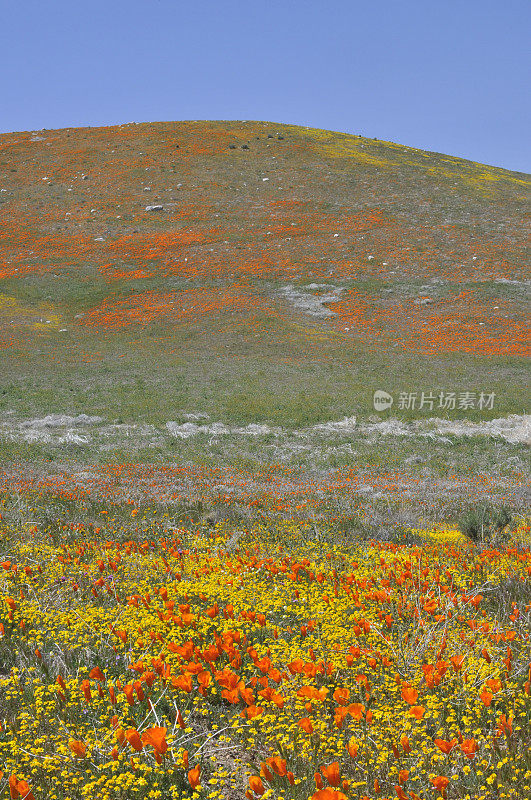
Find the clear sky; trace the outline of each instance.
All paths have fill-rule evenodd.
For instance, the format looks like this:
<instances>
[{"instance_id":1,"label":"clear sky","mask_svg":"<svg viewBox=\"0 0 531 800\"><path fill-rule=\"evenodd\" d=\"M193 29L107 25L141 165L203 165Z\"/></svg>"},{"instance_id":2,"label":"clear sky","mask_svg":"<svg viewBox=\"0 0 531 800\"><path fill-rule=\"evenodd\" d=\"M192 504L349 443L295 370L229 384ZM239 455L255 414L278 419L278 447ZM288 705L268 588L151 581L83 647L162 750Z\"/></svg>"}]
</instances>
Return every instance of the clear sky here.
<instances>
[{"instance_id":1,"label":"clear sky","mask_svg":"<svg viewBox=\"0 0 531 800\"><path fill-rule=\"evenodd\" d=\"M298 124L361 134L517 170L530 172L529 123L529 51L531 4L526 0L254 0L0 0L0 132L180 119L246 119Z\"/></svg>"}]
</instances>

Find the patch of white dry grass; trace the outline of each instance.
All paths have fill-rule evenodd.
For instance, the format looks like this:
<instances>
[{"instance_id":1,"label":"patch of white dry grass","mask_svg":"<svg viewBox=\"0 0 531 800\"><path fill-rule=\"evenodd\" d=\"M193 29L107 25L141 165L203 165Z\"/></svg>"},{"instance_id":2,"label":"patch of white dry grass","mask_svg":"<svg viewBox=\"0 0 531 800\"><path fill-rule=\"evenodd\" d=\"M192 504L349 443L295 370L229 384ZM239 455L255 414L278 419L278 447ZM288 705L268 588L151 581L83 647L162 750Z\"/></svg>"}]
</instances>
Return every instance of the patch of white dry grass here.
<instances>
[{"instance_id":1,"label":"patch of white dry grass","mask_svg":"<svg viewBox=\"0 0 531 800\"><path fill-rule=\"evenodd\" d=\"M482 422L475 422L465 419L450 420L436 417L406 421L395 418L359 420L354 416L334 420L295 430L255 423L244 426L231 426L219 421L211 421L206 414L198 412L183 415L187 422L168 421L163 427L145 423L134 424L105 421L102 417L83 414L72 416L51 413L43 417L20 420L12 413L4 413L0 418L0 440L57 445L72 444L84 447L91 445L103 451L126 445L133 447L163 447L175 439L183 441L205 436L209 441L221 439L240 441L244 438L258 441L263 437L274 438L279 453L284 448L291 453L314 447L321 447L326 436L328 444L337 448L343 445L366 441L373 443L382 437L390 436L429 439L449 445L454 437L485 437L502 439L511 444L528 444L531 440L531 415L512 415Z\"/></svg>"}]
</instances>

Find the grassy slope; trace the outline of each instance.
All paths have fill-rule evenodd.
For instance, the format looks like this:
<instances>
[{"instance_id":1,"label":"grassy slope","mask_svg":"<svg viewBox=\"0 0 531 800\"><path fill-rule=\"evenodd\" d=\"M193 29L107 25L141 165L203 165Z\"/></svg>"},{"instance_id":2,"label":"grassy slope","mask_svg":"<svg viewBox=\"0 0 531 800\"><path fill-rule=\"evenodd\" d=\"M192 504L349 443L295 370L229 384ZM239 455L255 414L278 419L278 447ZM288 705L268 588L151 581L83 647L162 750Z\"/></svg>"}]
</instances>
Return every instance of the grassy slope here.
<instances>
[{"instance_id":1,"label":"grassy slope","mask_svg":"<svg viewBox=\"0 0 531 800\"><path fill-rule=\"evenodd\" d=\"M526 404L524 301L525 259L522 223L528 186L524 175L362 137L267 123L158 123L99 129L75 129L0 135L0 310L1 369L0 410L12 410L22 417L54 412L100 414L111 420L161 424L185 411L200 411L228 423L264 422L297 428L350 414L372 415L372 393L377 387L393 391L495 391L497 398L493 412L467 412L467 418L480 419L524 412ZM309 294L311 282L344 288L334 317L320 320L292 307L280 292L287 284ZM163 212L145 212L146 204L163 203ZM415 302L426 296L432 301L424 307ZM121 327L112 320L121 313Z\"/></svg>"}]
</instances>

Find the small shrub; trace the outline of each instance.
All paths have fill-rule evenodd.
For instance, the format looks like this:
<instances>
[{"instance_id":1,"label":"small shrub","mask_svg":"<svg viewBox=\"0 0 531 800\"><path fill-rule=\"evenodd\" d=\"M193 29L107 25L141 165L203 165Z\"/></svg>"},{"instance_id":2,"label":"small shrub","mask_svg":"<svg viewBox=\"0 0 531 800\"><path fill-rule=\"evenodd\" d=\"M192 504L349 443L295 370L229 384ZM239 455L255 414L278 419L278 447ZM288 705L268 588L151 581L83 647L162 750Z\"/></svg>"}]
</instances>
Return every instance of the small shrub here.
<instances>
[{"instance_id":1,"label":"small shrub","mask_svg":"<svg viewBox=\"0 0 531 800\"><path fill-rule=\"evenodd\" d=\"M482 505L468 509L459 519L458 525L461 532L474 542L491 542L497 538L509 525L512 521L512 515L508 508L504 506L497 508L493 507L488 504L482 504Z\"/></svg>"}]
</instances>

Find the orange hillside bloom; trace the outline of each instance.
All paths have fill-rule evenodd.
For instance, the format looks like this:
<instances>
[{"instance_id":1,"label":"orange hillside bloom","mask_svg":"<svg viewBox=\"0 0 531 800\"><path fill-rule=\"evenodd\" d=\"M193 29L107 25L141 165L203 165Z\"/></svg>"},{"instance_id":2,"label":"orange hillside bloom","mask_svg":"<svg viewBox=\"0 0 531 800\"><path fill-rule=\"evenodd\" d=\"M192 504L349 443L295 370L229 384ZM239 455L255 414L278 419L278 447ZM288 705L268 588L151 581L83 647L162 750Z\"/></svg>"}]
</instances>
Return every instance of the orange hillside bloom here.
<instances>
[{"instance_id":1,"label":"orange hillside bloom","mask_svg":"<svg viewBox=\"0 0 531 800\"><path fill-rule=\"evenodd\" d=\"M304 662L299 659L293 661L288 664L288 668L291 674L298 674L302 673L304 666Z\"/></svg>"},{"instance_id":2,"label":"orange hillside bloom","mask_svg":"<svg viewBox=\"0 0 531 800\"><path fill-rule=\"evenodd\" d=\"M70 740L69 743L69 747L73 755L78 758L84 758L86 754L87 748L86 744L82 741L78 740Z\"/></svg>"},{"instance_id":3,"label":"orange hillside bloom","mask_svg":"<svg viewBox=\"0 0 531 800\"><path fill-rule=\"evenodd\" d=\"M124 746L126 741L125 732L122 727L117 727L115 730L115 736L118 742L122 747Z\"/></svg>"},{"instance_id":4,"label":"orange hillside bloom","mask_svg":"<svg viewBox=\"0 0 531 800\"><path fill-rule=\"evenodd\" d=\"M234 704L238 703L240 696L239 691L236 687L236 689L223 689L221 693L222 698L228 701L229 703Z\"/></svg>"},{"instance_id":5,"label":"orange hillside bloom","mask_svg":"<svg viewBox=\"0 0 531 800\"><path fill-rule=\"evenodd\" d=\"M350 692L348 688L336 688L333 694L333 699L338 703L345 706L348 702L350 696Z\"/></svg>"},{"instance_id":6,"label":"orange hillside bloom","mask_svg":"<svg viewBox=\"0 0 531 800\"><path fill-rule=\"evenodd\" d=\"M335 714L335 723L337 727L341 729L343 725L344 720L348 713L348 709L344 706L336 707Z\"/></svg>"},{"instance_id":7,"label":"orange hillside bloom","mask_svg":"<svg viewBox=\"0 0 531 800\"><path fill-rule=\"evenodd\" d=\"M212 678L210 671L203 670L197 673L197 680L199 684L202 688L207 688L211 681L211 676Z\"/></svg>"},{"instance_id":8,"label":"orange hillside bloom","mask_svg":"<svg viewBox=\"0 0 531 800\"><path fill-rule=\"evenodd\" d=\"M477 741L472 738L470 739L464 739L461 745L461 749L465 756L470 759L474 758L479 746Z\"/></svg>"},{"instance_id":9,"label":"orange hillside bloom","mask_svg":"<svg viewBox=\"0 0 531 800\"><path fill-rule=\"evenodd\" d=\"M9 779L10 798L13 800L21 799L19 800L35 800L34 796L28 784L25 780L19 780L15 775L11 775Z\"/></svg>"},{"instance_id":10,"label":"orange hillside bloom","mask_svg":"<svg viewBox=\"0 0 531 800\"><path fill-rule=\"evenodd\" d=\"M278 756L267 758L266 762L271 768L278 776L282 777L287 775L287 765L286 761L282 758Z\"/></svg>"},{"instance_id":11,"label":"orange hillside bloom","mask_svg":"<svg viewBox=\"0 0 531 800\"><path fill-rule=\"evenodd\" d=\"M195 767L189 770L188 775L188 780L191 787L193 789L199 788L200 784L200 775L201 769L200 765L196 765Z\"/></svg>"},{"instance_id":12,"label":"orange hillside bloom","mask_svg":"<svg viewBox=\"0 0 531 800\"><path fill-rule=\"evenodd\" d=\"M143 749L143 745L137 730L134 728L129 728L125 733L125 737L133 749L139 752Z\"/></svg>"},{"instance_id":13,"label":"orange hillside bloom","mask_svg":"<svg viewBox=\"0 0 531 800\"><path fill-rule=\"evenodd\" d=\"M485 706L488 707L491 705L493 698L493 693L485 687L481 691L479 696Z\"/></svg>"},{"instance_id":14,"label":"orange hillside bloom","mask_svg":"<svg viewBox=\"0 0 531 800\"><path fill-rule=\"evenodd\" d=\"M84 679L81 683L81 689L84 695L87 702L91 702L91 691L90 684L88 680Z\"/></svg>"},{"instance_id":15,"label":"orange hillside bloom","mask_svg":"<svg viewBox=\"0 0 531 800\"><path fill-rule=\"evenodd\" d=\"M325 788L317 791L311 796L310 800L347 800L347 796L342 792L335 789Z\"/></svg>"},{"instance_id":16,"label":"orange hillside bloom","mask_svg":"<svg viewBox=\"0 0 531 800\"><path fill-rule=\"evenodd\" d=\"M449 783L449 778L442 776L437 776L437 777L430 779L434 787L440 792L444 792L447 787Z\"/></svg>"},{"instance_id":17,"label":"orange hillside bloom","mask_svg":"<svg viewBox=\"0 0 531 800\"><path fill-rule=\"evenodd\" d=\"M455 655L450 658L450 660L453 666L455 672L459 672L463 665L465 656L461 656Z\"/></svg>"},{"instance_id":18,"label":"orange hillside bloom","mask_svg":"<svg viewBox=\"0 0 531 800\"><path fill-rule=\"evenodd\" d=\"M498 721L498 726L496 731L496 735L499 736L505 734L507 737L512 734L513 730L513 717L507 718L505 714L501 714L501 715Z\"/></svg>"},{"instance_id":19,"label":"orange hillside bloom","mask_svg":"<svg viewBox=\"0 0 531 800\"><path fill-rule=\"evenodd\" d=\"M310 735L312 734L314 729L312 724L309 718L307 717L299 720L298 723L299 727L303 730L308 734Z\"/></svg>"},{"instance_id":20,"label":"orange hillside bloom","mask_svg":"<svg viewBox=\"0 0 531 800\"><path fill-rule=\"evenodd\" d=\"M124 645L127 641L127 635L128 637L127 631L123 630L113 630L112 632L121 640Z\"/></svg>"},{"instance_id":21,"label":"orange hillside bloom","mask_svg":"<svg viewBox=\"0 0 531 800\"><path fill-rule=\"evenodd\" d=\"M353 703L348 706L348 713L353 719L358 721L362 719L365 708L364 704L357 703Z\"/></svg>"},{"instance_id":22,"label":"orange hillside bloom","mask_svg":"<svg viewBox=\"0 0 531 800\"><path fill-rule=\"evenodd\" d=\"M265 787L260 777L258 776L249 776L249 785L251 790L257 795L262 796L265 792Z\"/></svg>"},{"instance_id":23,"label":"orange hillside bloom","mask_svg":"<svg viewBox=\"0 0 531 800\"><path fill-rule=\"evenodd\" d=\"M400 785L396 785L394 786L395 792L399 800L409 800L408 796L401 787Z\"/></svg>"},{"instance_id":24,"label":"orange hillside bloom","mask_svg":"<svg viewBox=\"0 0 531 800\"><path fill-rule=\"evenodd\" d=\"M434 743L446 756L456 747L457 743L457 739L446 740L440 739L436 738L438 739L434 739Z\"/></svg>"},{"instance_id":25,"label":"orange hillside bloom","mask_svg":"<svg viewBox=\"0 0 531 800\"><path fill-rule=\"evenodd\" d=\"M409 715L419 720L422 718L425 712L425 707L417 705L415 705L411 707L409 711Z\"/></svg>"},{"instance_id":26,"label":"orange hillside bloom","mask_svg":"<svg viewBox=\"0 0 531 800\"><path fill-rule=\"evenodd\" d=\"M401 693L403 698L407 703L411 705L415 705L418 699L418 692L414 689L410 687L403 687Z\"/></svg>"},{"instance_id":27,"label":"orange hillside bloom","mask_svg":"<svg viewBox=\"0 0 531 800\"><path fill-rule=\"evenodd\" d=\"M158 753L163 754L167 751L168 745L166 740L167 728L165 727L153 727L146 730L142 733L142 742L144 745L148 744L152 746Z\"/></svg>"},{"instance_id":28,"label":"orange hillside bloom","mask_svg":"<svg viewBox=\"0 0 531 800\"><path fill-rule=\"evenodd\" d=\"M212 619L219 615L219 607L217 603L214 603L213 607L208 608L205 613Z\"/></svg>"},{"instance_id":29,"label":"orange hillside bloom","mask_svg":"<svg viewBox=\"0 0 531 800\"><path fill-rule=\"evenodd\" d=\"M129 705L133 705L135 701L134 696L134 686L131 684L127 684L123 686L123 691L126 696L127 701Z\"/></svg>"},{"instance_id":30,"label":"orange hillside bloom","mask_svg":"<svg viewBox=\"0 0 531 800\"><path fill-rule=\"evenodd\" d=\"M192 678L190 674L185 674L178 676L173 676L171 680L173 687L181 690L189 694L192 690Z\"/></svg>"},{"instance_id":31,"label":"orange hillside bloom","mask_svg":"<svg viewBox=\"0 0 531 800\"><path fill-rule=\"evenodd\" d=\"M323 775L326 779L330 785L336 787L340 785L341 778L340 775L340 766L338 762L334 762L326 767L321 767L321 771Z\"/></svg>"},{"instance_id":32,"label":"orange hillside bloom","mask_svg":"<svg viewBox=\"0 0 531 800\"><path fill-rule=\"evenodd\" d=\"M241 713L241 716L245 716L249 719L255 718L259 716L263 713L264 709L263 707L252 704L246 709Z\"/></svg>"},{"instance_id":33,"label":"orange hillside bloom","mask_svg":"<svg viewBox=\"0 0 531 800\"><path fill-rule=\"evenodd\" d=\"M104 681L105 679L104 675L99 667L95 667L90 671L89 676L92 679L100 681Z\"/></svg>"}]
</instances>

